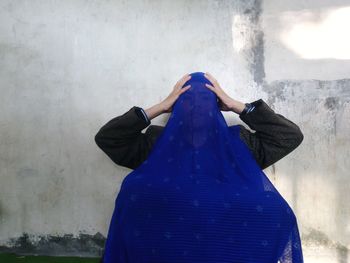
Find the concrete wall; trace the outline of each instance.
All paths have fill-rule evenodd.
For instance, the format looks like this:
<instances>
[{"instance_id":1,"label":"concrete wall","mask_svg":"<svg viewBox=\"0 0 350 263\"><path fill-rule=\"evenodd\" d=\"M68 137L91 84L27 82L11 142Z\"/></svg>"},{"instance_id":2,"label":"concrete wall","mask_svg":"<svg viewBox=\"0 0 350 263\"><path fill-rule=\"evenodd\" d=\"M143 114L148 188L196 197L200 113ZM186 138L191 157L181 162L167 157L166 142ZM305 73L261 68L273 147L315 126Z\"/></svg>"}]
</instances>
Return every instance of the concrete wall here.
<instances>
[{"instance_id":1,"label":"concrete wall","mask_svg":"<svg viewBox=\"0 0 350 263\"><path fill-rule=\"evenodd\" d=\"M101 253L121 181L131 170L116 165L94 144L94 136L100 127L110 119L125 112L134 105L146 108L164 99L181 75L196 71L209 71L216 77L230 96L245 102L262 98L275 110L298 124L304 133L304 141L296 150L265 171L292 207L298 218L306 262L349 262L350 235L350 192L349 161L349 104L350 96L348 36L346 26L350 15L346 1L279 1L275 0L227 1L140 1L9 1L1 0L0 5L0 130L0 250L27 253L97 256ZM235 113L224 113L228 124L242 123ZM155 124L165 124L167 115L151 120Z\"/></svg>"}]
</instances>

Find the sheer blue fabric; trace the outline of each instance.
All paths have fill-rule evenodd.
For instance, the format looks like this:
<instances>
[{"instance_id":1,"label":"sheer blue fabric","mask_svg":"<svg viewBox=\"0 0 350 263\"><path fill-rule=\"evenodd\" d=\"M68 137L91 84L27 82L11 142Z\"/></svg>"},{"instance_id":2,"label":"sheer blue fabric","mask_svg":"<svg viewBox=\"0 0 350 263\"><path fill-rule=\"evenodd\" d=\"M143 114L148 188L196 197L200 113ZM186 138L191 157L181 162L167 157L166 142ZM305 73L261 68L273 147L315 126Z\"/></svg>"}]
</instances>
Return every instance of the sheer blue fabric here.
<instances>
[{"instance_id":1,"label":"sheer blue fabric","mask_svg":"<svg viewBox=\"0 0 350 263\"><path fill-rule=\"evenodd\" d=\"M103 259L105 263L270 263L276 262L291 263L303 262L302 248L295 214L284 198L279 193L259 166L250 151L239 136L239 125L228 126L218 106L216 94L203 85L208 82L202 72L191 73L192 78L182 86L191 84L191 88L185 92L177 99L164 129L154 145L147 159L137 168L128 174L122 182L120 190L115 201L115 207L108 232Z\"/></svg>"}]
</instances>

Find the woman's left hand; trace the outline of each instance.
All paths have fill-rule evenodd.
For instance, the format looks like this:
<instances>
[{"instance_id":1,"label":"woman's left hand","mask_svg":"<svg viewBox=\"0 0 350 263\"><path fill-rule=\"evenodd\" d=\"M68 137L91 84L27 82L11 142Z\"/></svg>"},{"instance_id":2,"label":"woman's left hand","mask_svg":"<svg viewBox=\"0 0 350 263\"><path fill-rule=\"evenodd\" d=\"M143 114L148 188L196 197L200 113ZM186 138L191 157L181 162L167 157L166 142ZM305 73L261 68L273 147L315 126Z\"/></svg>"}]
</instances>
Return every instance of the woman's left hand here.
<instances>
[{"instance_id":1,"label":"woman's left hand","mask_svg":"<svg viewBox=\"0 0 350 263\"><path fill-rule=\"evenodd\" d=\"M243 110L245 106L244 104L240 102L235 100L225 93L223 89L220 86L217 80L208 72L207 72L203 75L214 85L205 84L207 88L211 90L216 94L219 99L219 107L221 111L233 111L237 113L239 113Z\"/></svg>"}]
</instances>

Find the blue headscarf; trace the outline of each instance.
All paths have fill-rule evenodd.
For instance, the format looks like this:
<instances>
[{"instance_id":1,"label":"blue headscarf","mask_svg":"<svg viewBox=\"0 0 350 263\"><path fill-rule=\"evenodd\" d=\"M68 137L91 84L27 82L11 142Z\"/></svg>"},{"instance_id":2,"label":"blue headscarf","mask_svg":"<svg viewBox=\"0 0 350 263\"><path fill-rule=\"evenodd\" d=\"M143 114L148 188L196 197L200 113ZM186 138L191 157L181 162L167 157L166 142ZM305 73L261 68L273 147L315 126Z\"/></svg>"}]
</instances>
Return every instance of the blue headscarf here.
<instances>
[{"instance_id":1,"label":"blue headscarf","mask_svg":"<svg viewBox=\"0 0 350 263\"><path fill-rule=\"evenodd\" d=\"M259 166L248 148L239 136L239 125L228 126L218 106L218 99L215 93L206 87L205 82L212 85L202 72L194 72L183 87L191 83L191 88L182 94L176 101L167 123L154 145L148 157L140 166L125 177L115 202L115 208L110 224L105 248L104 263L170 263L174 262L195 263L270 263L274 262L297 263L303 262L302 248L296 218L290 206L279 193Z\"/></svg>"}]
</instances>

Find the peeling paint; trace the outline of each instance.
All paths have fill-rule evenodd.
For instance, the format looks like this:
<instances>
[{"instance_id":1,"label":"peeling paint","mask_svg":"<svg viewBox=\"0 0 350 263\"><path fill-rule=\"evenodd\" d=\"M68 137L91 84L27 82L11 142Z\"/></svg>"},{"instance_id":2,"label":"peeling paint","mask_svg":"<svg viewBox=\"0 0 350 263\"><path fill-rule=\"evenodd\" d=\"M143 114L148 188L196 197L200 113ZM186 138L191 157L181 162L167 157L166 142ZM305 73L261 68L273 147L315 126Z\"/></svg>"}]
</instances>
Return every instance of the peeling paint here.
<instances>
[{"instance_id":1,"label":"peeling paint","mask_svg":"<svg viewBox=\"0 0 350 263\"><path fill-rule=\"evenodd\" d=\"M350 99L350 79L344 79L340 80L325 81L319 80L281 80L263 84L263 91L267 93L269 97L268 98L267 103L272 106L277 101L282 101L284 102L288 100L290 101L295 100L310 101L310 103L315 103L318 98L323 101L324 101L324 105L327 110L333 110L340 109L345 101Z\"/></svg>"},{"instance_id":2,"label":"peeling paint","mask_svg":"<svg viewBox=\"0 0 350 263\"><path fill-rule=\"evenodd\" d=\"M336 251L337 261L343 263L348 262L349 249L348 249L346 245L339 242L335 242L327 235L323 232L319 230L312 228L308 228L307 230L308 234L303 234L302 239L303 248L304 247L310 247L327 248Z\"/></svg>"},{"instance_id":3,"label":"peeling paint","mask_svg":"<svg viewBox=\"0 0 350 263\"><path fill-rule=\"evenodd\" d=\"M335 249L349 252L349 250L346 245L339 242L334 242L328 235L321 231L313 228L308 228L306 234L303 234L302 239L303 243L307 246L317 245L318 246L324 246L330 248L335 248Z\"/></svg>"},{"instance_id":4,"label":"peeling paint","mask_svg":"<svg viewBox=\"0 0 350 263\"><path fill-rule=\"evenodd\" d=\"M24 232L19 238L11 238L7 243L7 245L0 246L0 253L13 253L25 255L30 255L34 254L41 255L64 256L73 256L96 257L102 256L106 238L100 233L98 232L94 235L90 235L81 233L77 236L70 234L66 234L61 236L47 235L32 235Z\"/></svg>"}]
</instances>

